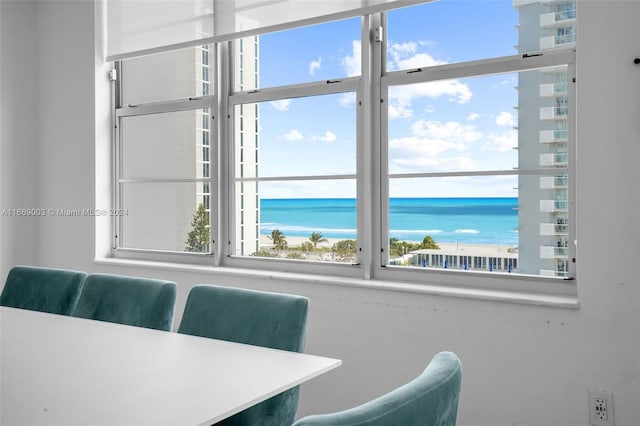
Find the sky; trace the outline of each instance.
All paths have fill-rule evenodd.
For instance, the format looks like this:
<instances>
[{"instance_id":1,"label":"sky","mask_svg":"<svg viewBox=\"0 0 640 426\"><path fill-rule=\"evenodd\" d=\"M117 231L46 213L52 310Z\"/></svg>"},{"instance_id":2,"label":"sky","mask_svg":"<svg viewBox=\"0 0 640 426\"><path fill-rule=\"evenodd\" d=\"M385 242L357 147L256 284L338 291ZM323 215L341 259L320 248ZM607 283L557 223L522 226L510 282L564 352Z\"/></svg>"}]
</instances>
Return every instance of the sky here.
<instances>
[{"instance_id":1,"label":"sky","mask_svg":"<svg viewBox=\"0 0 640 426\"><path fill-rule=\"evenodd\" d=\"M517 132L514 128L517 124L517 73L494 76L433 82L425 84L391 87L388 100L389 173L406 173L448 171L509 170L517 166ZM441 0L436 2L388 12L387 70L393 71L516 54L518 15L510 0L469 1ZM356 105L354 92L260 103L260 133L259 168L261 176L294 176L356 173ZM360 18L260 36L260 88L328 80L360 75ZM513 188L518 182L512 177L497 176L478 178L391 179L390 197L518 196ZM316 198L355 197L355 180L261 183L261 198L311 197Z\"/></svg>"}]
</instances>

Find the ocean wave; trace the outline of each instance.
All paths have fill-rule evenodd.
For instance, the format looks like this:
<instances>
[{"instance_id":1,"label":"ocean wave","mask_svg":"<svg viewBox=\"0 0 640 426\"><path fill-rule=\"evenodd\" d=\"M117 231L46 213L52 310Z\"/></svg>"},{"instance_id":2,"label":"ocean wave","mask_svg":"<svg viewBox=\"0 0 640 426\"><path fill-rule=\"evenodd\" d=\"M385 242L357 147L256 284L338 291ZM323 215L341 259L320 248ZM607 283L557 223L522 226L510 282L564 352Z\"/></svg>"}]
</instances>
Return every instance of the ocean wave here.
<instances>
[{"instance_id":1,"label":"ocean wave","mask_svg":"<svg viewBox=\"0 0 640 426\"><path fill-rule=\"evenodd\" d=\"M353 228L328 228L316 227L293 225L288 225L276 223L269 223L267 224L261 224L260 231L269 231L275 229L277 229L284 233L289 232L302 233L306 233L310 234L313 232L320 232L324 234L351 234L355 235L357 229Z\"/></svg>"},{"instance_id":2,"label":"ocean wave","mask_svg":"<svg viewBox=\"0 0 640 426\"><path fill-rule=\"evenodd\" d=\"M423 230L417 230L397 229L393 229L389 231L392 234L420 234L424 235L433 234L439 234L444 232L445 231L439 229Z\"/></svg>"},{"instance_id":3,"label":"ocean wave","mask_svg":"<svg viewBox=\"0 0 640 426\"><path fill-rule=\"evenodd\" d=\"M479 230L473 229L458 229L454 231L455 233L468 234L479 234L480 232Z\"/></svg>"}]
</instances>

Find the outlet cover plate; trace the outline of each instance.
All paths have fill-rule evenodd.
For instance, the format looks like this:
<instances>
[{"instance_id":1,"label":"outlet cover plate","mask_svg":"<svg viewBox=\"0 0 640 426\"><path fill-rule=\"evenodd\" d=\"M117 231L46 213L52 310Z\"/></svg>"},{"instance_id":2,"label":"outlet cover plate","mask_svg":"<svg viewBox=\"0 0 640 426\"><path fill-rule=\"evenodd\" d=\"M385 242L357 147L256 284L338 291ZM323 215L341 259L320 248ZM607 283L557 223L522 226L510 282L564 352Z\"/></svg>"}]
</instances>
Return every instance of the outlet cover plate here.
<instances>
[{"instance_id":1,"label":"outlet cover plate","mask_svg":"<svg viewBox=\"0 0 640 426\"><path fill-rule=\"evenodd\" d=\"M613 397L612 393L605 391L593 389L588 391L589 401L589 417L590 425L597 426L614 426L613 405Z\"/></svg>"}]
</instances>

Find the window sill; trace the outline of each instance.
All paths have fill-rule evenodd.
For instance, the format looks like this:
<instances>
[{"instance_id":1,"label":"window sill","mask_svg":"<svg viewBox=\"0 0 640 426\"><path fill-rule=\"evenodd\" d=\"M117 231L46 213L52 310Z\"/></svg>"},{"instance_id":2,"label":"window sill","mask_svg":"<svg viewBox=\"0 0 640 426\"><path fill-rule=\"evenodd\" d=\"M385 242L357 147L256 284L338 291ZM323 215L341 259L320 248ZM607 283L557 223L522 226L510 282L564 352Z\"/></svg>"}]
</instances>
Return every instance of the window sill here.
<instances>
[{"instance_id":1,"label":"window sill","mask_svg":"<svg viewBox=\"0 0 640 426\"><path fill-rule=\"evenodd\" d=\"M260 278L267 280L276 280L332 286L343 286L377 290L384 290L479 300L523 304L521 305L542 306L570 309L579 309L579 303L576 296L570 295L555 295L531 292L470 288L451 286L409 283L377 279L370 280L324 275L270 271L264 270L227 267L214 267L177 263L109 258L103 258L94 260L96 264L188 272L203 273L212 273L237 277Z\"/></svg>"}]
</instances>

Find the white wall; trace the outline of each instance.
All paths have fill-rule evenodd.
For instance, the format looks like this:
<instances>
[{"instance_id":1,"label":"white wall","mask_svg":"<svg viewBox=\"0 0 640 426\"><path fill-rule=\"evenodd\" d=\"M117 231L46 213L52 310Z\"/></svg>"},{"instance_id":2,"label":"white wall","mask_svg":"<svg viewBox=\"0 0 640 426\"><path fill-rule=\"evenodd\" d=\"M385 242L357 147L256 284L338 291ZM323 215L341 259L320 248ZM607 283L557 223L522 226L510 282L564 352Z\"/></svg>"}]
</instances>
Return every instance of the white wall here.
<instances>
[{"instance_id":1,"label":"white wall","mask_svg":"<svg viewBox=\"0 0 640 426\"><path fill-rule=\"evenodd\" d=\"M36 68L38 52L35 35L31 25L23 25L24 22L32 22L35 12L35 3L28 1L19 1L11 0L2 2L0 16L0 152L0 209L13 209L32 208L36 206L38 189L37 184L39 174L37 156L37 118L36 109L37 77ZM0 278L3 282L9 266L22 263L32 264L37 262L36 251L36 225L34 221L12 216L1 216L0 221Z\"/></svg>"},{"instance_id":2,"label":"white wall","mask_svg":"<svg viewBox=\"0 0 640 426\"><path fill-rule=\"evenodd\" d=\"M443 349L456 351L464 363L464 380L458 424L470 426L497 425L564 426L588 425L587 390L593 386L614 392L616 426L640 426L640 261L640 166L640 66L633 65L633 58L640 55L640 3L633 1L581 1L578 64L578 213L579 310L565 309L336 286L272 279L246 278L214 272L168 270L157 267L115 266L94 263L95 243L94 224L91 218L55 217L25 220L8 234L3 222L2 274L26 248L38 264L171 279L179 283L177 322L189 289L195 282L215 283L302 294L312 298L307 352L342 358L344 366L304 386L299 413L303 415L347 407L381 394L418 374L433 355ZM8 66L3 50L2 69L2 203L26 197L23 190L37 188L37 204L42 207L91 208L107 194L108 169L101 164L108 153L108 139L95 130L97 122L104 129L104 107L95 108L95 87L104 98L103 71L94 82L93 4L85 1L38 1L34 11L24 14L1 1L3 48L6 21L36 33L26 38L28 46L38 45L38 55ZM26 103L7 108L5 98L7 74L18 81L31 72L39 90L26 88ZM13 120L36 127L26 130L36 145L23 147L21 133L6 131L5 124ZM39 171L25 181L5 179L34 169L33 154ZM38 120L24 119L22 112L35 108ZM19 46L26 41L12 38L13 55L19 56ZM100 252L106 252L108 240L99 234Z\"/></svg>"}]
</instances>

